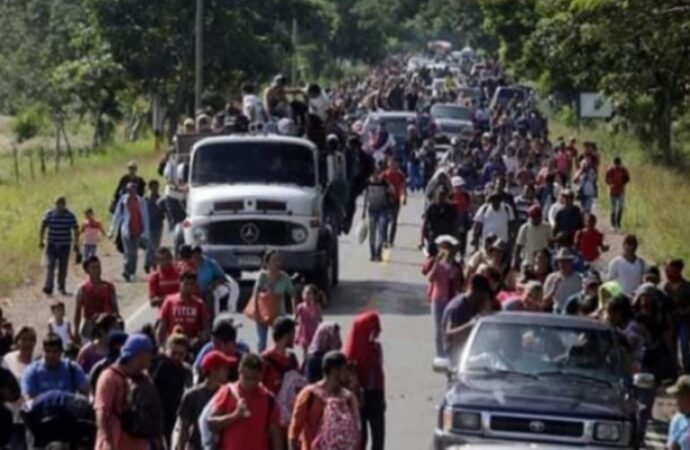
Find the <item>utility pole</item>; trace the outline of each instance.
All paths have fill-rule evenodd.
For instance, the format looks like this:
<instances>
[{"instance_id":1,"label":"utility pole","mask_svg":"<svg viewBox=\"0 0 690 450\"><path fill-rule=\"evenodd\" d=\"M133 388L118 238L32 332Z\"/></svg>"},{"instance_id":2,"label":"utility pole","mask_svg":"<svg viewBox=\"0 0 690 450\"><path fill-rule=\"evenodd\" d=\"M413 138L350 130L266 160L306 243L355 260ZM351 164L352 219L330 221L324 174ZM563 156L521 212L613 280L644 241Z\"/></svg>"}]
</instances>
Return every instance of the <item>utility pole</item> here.
<instances>
[{"instance_id":1,"label":"utility pole","mask_svg":"<svg viewBox=\"0 0 690 450\"><path fill-rule=\"evenodd\" d=\"M291 85L295 86L297 82L298 64L298 53L297 49L298 45L298 26L297 19L293 17L292 26L292 37L293 55L292 62L291 81Z\"/></svg>"},{"instance_id":2,"label":"utility pole","mask_svg":"<svg viewBox=\"0 0 690 450\"><path fill-rule=\"evenodd\" d=\"M203 0L196 0L195 40L195 93L194 114L196 115L201 107L201 100L203 88Z\"/></svg>"}]
</instances>

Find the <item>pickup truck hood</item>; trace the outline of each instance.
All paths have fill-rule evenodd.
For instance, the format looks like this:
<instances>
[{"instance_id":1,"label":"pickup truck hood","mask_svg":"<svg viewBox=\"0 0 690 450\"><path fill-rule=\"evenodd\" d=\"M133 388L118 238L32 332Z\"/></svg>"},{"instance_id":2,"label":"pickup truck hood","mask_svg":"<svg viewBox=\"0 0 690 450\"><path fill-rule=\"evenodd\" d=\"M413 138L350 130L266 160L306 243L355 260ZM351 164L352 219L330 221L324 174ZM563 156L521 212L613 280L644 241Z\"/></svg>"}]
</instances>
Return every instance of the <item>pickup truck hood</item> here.
<instances>
[{"instance_id":1,"label":"pickup truck hood","mask_svg":"<svg viewBox=\"0 0 690 450\"><path fill-rule=\"evenodd\" d=\"M537 380L524 379L517 376L505 376L501 377L491 376L462 374L454 381L446 395L446 404L459 407L492 411L500 411L540 415L551 415L577 417L592 419L623 419L632 417L635 412L635 402L629 396L625 387L617 385L612 387L594 382L584 382L556 377L544 377Z\"/></svg>"},{"instance_id":2,"label":"pickup truck hood","mask_svg":"<svg viewBox=\"0 0 690 450\"><path fill-rule=\"evenodd\" d=\"M319 201L320 195L318 189L311 187L300 187L291 185L251 184L228 184L221 185L194 187L190 190L187 201L189 211L192 216L199 216L233 214L270 214L300 216L312 216L320 206Z\"/></svg>"}]
</instances>

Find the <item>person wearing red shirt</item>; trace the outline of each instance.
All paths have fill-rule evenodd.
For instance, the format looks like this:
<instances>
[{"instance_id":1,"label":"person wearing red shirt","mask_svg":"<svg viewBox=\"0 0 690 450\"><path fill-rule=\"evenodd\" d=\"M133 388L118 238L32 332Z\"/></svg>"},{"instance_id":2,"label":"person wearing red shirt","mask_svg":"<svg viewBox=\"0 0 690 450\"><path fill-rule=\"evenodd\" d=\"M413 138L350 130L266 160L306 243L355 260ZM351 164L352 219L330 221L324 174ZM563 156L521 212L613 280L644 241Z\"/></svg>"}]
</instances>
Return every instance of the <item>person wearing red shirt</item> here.
<instances>
[{"instance_id":1,"label":"person wearing red shirt","mask_svg":"<svg viewBox=\"0 0 690 450\"><path fill-rule=\"evenodd\" d=\"M157 337L158 343L164 343L175 328L180 327L184 335L190 339L191 348L196 348L209 334L209 314L204 302L193 294L197 281L195 272L184 272L180 278L180 293L169 295L164 301L160 310Z\"/></svg>"},{"instance_id":2,"label":"person wearing red shirt","mask_svg":"<svg viewBox=\"0 0 690 450\"><path fill-rule=\"evenodd\" d=\"M555 167L563 185L567 186L570 180L571 172L572 172L573 160L571 153L565 148L562 148L555 153L554 157Z\"/></svg>"},{"instance_id":3,"label":"person wearing red shirt","mask_svg":"<svg viewBox=\"0 0 690 450\"><path fill-rule=\"evenodd\" d=\"M577 160L578 157L577 142L575 137L570 137L568 141L568 145L564 148L570 155L572 159L573 160Z\"/></svg>"},{"instance_id":4,"label":"person wearing red shirt","mask_svg":"<svg viewBox=\"0 0 690 450\"><path fill-rule=\"evenodd\" d=\"M275 321L273 328L273 335L274 345L261 354L263 364L262 379L262 384L271 392L277 396L282 386L283 378L287 372L294 370L298 370L298 363L294 353L290 352L294 346L296 326L294 320L286 317L282 317Z\"/></svg>"},{"instance_id":5,"label":"person wearing red shirt","mask_svg":"<svg viewBox=\"0 0 690 450\"><path fill-rule=\"evenodd\" d=\"M388 223L388 228L386 234L387 246L393 247L397 231L397 225L401 204L405 206L407 199L407 185L406 176L400 168L397 160L393 157L389 157L388 169L383 172L382 177L393 189L392 202L390 209L390 217Z\"/></svg>"},{"instance_id":6,"label":"person wearing red shirt","mask_svg":"<svg viewBox=\"0 0 690 450\"><path fill-rule=\"evenodd\" d=\"M219 450L282 450L283 446L282 433L279 424L279 412L273 396L260 382L262 371L262 361L258 355L250 354L244 356L240 364L240 377L238 382L227 384L220 388L211 400L211 412L208 422L209 428L220 436Z\"/></svg>"},{"instance_id":7,"label":"person wearing red shirt","mask_svg":"<svg viewBox=\"0 0 690 450\"><path fill-rule=\"evenodd\" d=\"M613 162L613 166L607 170L605 178L606 183L609 187L611 212L611 225L614 230L620 230L625 203L625 187L630 181L630 177L627 169L623 166L620 158L616 157Z\"/></svg>"},{"instance_id":8,"label":"person wearing red shirt","mask_svg":"<svg viewBox=\"0 0 690 450\"><path fill-rule=\"evenodd\" d=\"M172 252L166 247L161 247L156 254L157 262L155 271L149 274L148 279L148 296L151 307L160 307L167 296L174 294L179 292L180 281L180 276L178 270L174 264Z\"/></svg>"},{"instance_id":9,"label":"person wearing red shirt","mask_svg":"<svg viewBox=\"0 0 690 450\"><path fill-rule=\"evenodd\" d=\"M604 243L604 235L596 228L597 218L593 214L589 214L586 220L586 224L585 228L578 231L575 236L575 245L583 260L587 263L592 263L599 258L601 251L607 251L608 247Z\"/></svg>"},{"instance_id":10,"label":"person wearing red shirt","mask_svg":"<svg viewBox=\"0 0 690 450\"><path fill-rule=\"evenodd\" d=\"M75 330L81 337L87 341L92 339L92 330L96 316L102 313L119 315L119 310L115 288L113 284L102 279L102 269L100 261L97 256L92 256L83 262L82 266L88 277L78 288L75 295L75 304L73 325Z\"/></svg>"},{"instance_id":11,"label":"person wearing red shirt","mask_svg":"<svg viewBox=\"0 0 690 450\"><path fill-rule=\"evenodd\" d=\"M472 224L470 213L471 200L471 196L464 188L466 181L460 176L451 177L451 183L453 190L451 197L451 202L454 206L458 215L458 231L457 235L459 239L459 248L462 256L466 254L467 237Z\"/></svg>"}]
</instances>

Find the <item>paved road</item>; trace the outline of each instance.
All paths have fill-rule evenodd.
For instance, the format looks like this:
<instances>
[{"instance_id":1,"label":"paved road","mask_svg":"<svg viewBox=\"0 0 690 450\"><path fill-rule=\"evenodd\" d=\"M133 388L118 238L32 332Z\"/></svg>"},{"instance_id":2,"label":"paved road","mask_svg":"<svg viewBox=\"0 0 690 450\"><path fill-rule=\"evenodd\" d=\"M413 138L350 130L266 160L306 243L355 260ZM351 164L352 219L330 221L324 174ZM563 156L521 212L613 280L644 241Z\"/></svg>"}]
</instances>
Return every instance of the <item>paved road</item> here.
<instances>
[{"instance_id":1,"label":"paved road","mask_svg":"<svg viewBox=\"0 0 690 450\"><path fill-rule=\"evenodd\" d=\"M422 197L418 195L411 197L408 205L401 212L397 245L385 254L383 263L369 262L367 245L358 245L353 235L341 239L341 285L334 291L325 319L338 322L345 331L349 328L352 315L368 307L376 307L382 314L384 357L385 361L388 405L387 418L387 449L418 450L429 449L435 420L435 405L442 395L446 378L431 371L433 350L432 337L432 325L425 296L425 281L420 272L421 255L417 249L421 223ZM667 430L665 422L653 422L648 433L648 448L662 449ZM155 319L154 311L143 305L131 314L127 326L131 331ZM237 316L243 325L239 336L255 349L256 337L254 327L243 317Z\"/></svg>"}]
</instances>

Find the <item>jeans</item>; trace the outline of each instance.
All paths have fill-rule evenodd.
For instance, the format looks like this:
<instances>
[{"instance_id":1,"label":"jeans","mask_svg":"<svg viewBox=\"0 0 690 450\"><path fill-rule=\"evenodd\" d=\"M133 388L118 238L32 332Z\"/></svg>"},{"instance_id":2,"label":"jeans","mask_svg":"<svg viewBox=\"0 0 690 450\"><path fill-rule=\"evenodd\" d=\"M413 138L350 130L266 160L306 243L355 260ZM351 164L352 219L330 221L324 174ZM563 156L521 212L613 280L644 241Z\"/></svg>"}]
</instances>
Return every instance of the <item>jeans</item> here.
<instances>
[{"instance_id":1,"label":"jeans","mask_svg":"<svg viewBox=\"0 0 690 450\"><path fill-rule=\"evenodd\" d=\"M257 321L256 323L258 339L257 349L257 353L261 354L265 350L267 346L268 333L269 327Z\"/></svg>"},{"instance_id":2,"label":"jeans","mask_svg":"<svg viewBox=\"0 0 690 450\"><path fill-rule=\"evenodd\" d=\"M677 325L676 329L678 342L677 343L680 348L682 365L683 373L688 374L690 373L690 322L681 320Z\"/></svg>"},{"instance_id":3,"label":"jeans","mask_svg":"<svg viewBox=\"0 0 690 450\"><path fill-rule=\"evenodd\" d=\"M147 242L145 264L145 268L150 269L156 266L156 253L160 247L162 238L163 231L161 225L161 228L156 230L152 229L151 230L149 238Z\"/></svg>"},{"instance_id":4,"label":"jeans","mask_svg":"<svg viewBox=\"0 0 690 450\"><path fill-rule=\"evenodd\" d=\"M447 302L441 301L437 301L431 300L431 312L434 323L435 337L435 344L436 356L440 358L446 357L444 333L443 334L442 320Z\"/></svg>"},{"instance_id":5,"label":"jeans","mask_svg":"<svg viewBox=\"0 0 690 450\"><path fill-rule=\"evenodd\" d=\"M385 446L385 411L386 407L385 400L385 395L383 391L376 391L364 390L364 396L363 405L360 411L361 417L361 448L367 450L367 445L369 432L368 428L370 428L371 436L371 450L383 450Z\"/></svg>"},{"instance_id":6,"label":"jeans","mask_svg":"<svg viewBox=\"0 0 690 450\"><path fill-rule=\"evenodd\" d=\"M372 259L380 259L382 253L383 245L386 240L387 221L389 213L388 210L369 210L369 230L370 252Z\"/></svg>"},{"instance_id":7,"label":"jeans","mask_svg":"<svg viewBox=\"0 0 690 450\"><path fill-rule=\"evenodd\" d=\"M635 396L639 405L638 414L638 424L639 422L638 435L640 436L641 442L644 442L644 438L646 434L647 425L652 416L653 409L656 395L656 388L649 389L635 388Z\"/></svg>"},{"instance_id":8,"label":"jeans","mask_svg":"<svg viewBox=\"0 0 690 450\"><path fill-rule=\"evenodd\" d=\"M413 191L421 190L423 186L422 174L420 165L409 162L407 164L408 184L409 188Z\"/></svg>"},{"instance_id":9,"label":"jeans","mask_svg":"<svg viewBox=\"0 0 690 450\"><path fill-rule=\"evenodd\" d=\"M611 226L614 228L621 228L623 213L625 205L625 194L618 195L610 195L611 219Z\"/></svg>"},{"instance_id":10,"label":"jeans","mask_svg":"<svg viewBox=\"0 0 690 450\"><path fill-rule=\"evenodd\" d=\"M46 270L46 275L44 287L44 291L49 294L53 292L54 286L55 273L56 267L58 271L57 280L59 290L64 291L65 289L66 279L69 262L70 250L70 245L61 245L57 246L49 244L46 250L47 265Z\"/></svg>"},{"instance_id":11,"label":"jeans","mask_svg":"<svg viewBox=\"0 0 690 450\"><path fill-rule=\"evenodd\" d=\"M84 244L83 247L82 252L84 261L88 259L93 256L96 256L97 248L97 244Z\"/></svg>"},{"instance_id":12,"label":"jeans","mask_svg":"<svg viewBox=\"0 0 690 450\"><path fill-rule=\"evenodd\" d=\"M401 205L400 203L396 203L392 205L389 215L387 226L386 236L388 244L393 245L395 241L395 239L397 232L397 226Z\"/></svg>"},{"instance_id":13,"label":"jeans","mask_svg":"<svg viewBox=\"0 0 690 450\"><path fill-rule=\"evenodd\" d=\"M124 251L124 261L123 274L129 276L133 276L136 272L138 256L138 252L141 239L141 236L132 236L132 235L125 237L123 234L122 240Z\"/></svg>"},{"instance_id":14,"label":"jeans","mask_svg":"<svg viewBox=\"0 0 690 450\"><path fill-rule=\"evenodd\" d=\"M583 196L585 195L581 196L580 201L583 211L587 213L591 213L594 201L594 197L592 196Z\"/></svg>"}]
</instances>

